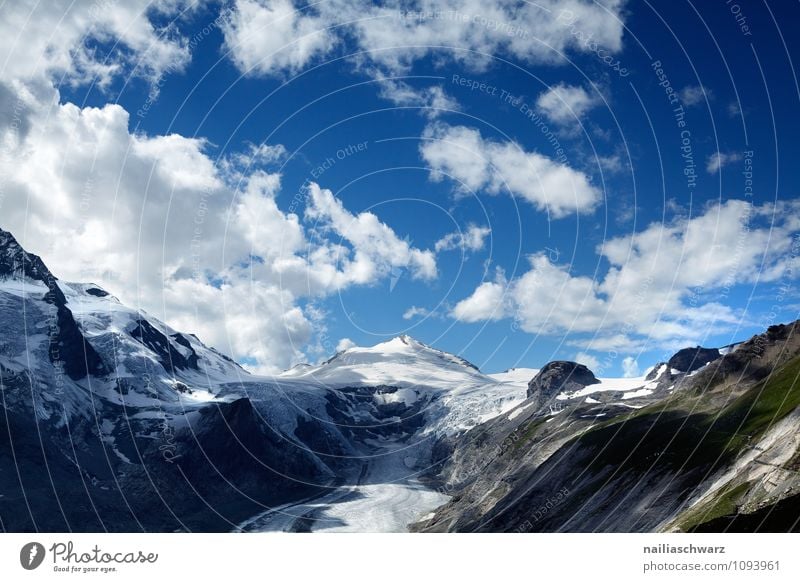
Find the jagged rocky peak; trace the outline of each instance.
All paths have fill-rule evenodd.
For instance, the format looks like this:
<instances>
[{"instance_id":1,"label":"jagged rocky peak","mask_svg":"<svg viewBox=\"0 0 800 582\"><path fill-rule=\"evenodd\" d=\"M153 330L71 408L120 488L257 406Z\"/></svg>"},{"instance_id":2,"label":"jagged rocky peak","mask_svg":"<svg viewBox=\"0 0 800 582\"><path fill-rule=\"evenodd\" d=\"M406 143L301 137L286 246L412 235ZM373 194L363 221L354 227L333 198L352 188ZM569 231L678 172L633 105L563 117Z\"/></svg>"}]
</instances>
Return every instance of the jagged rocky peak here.
<instances>
[{"instance_id":1,"label":"jagged rocky peak","mask_svg":"<svg viewBox=\"0 0 800 582\"><path fill-rule=\"evenodd\" d=\"M797 334L798 327L800 327L800 320L797 320L788 324L780 324L769 326L765 334L764 334L769 341L780 341L790 339L792 336Z\"/></svg>"},{"instance_id":2,"label":"jagged rocky peak","mask_svg":"<svg viewBox=\"0 0 800 582\"><path fill-rule=\"evenodd\" d=\"M89 374L104 374L109 371L102 359L84 337L67 304L67 300L58 284L57 279L38 256L28 252L20 245L12 234L0 228L0 278L25 278L42 282L48 289L43 298L45 302L55 306L55 323L50 332L48 347L50 360L55 364L62 367L68 376L74 380L78 380Z\"/></svg>"},{"instance_id":3,"label":"jagged rocky peak","mask_svg":"<svg viewBox=\"0 0 800 582\"><path fill-rule=\"evenodd\" d=\"M699 346L681 349L673 355L667 363L670 368L682 372L687 373L692 372L721 357L719 350L715 348L704 348Z\"/></svg>"},{"instance_id":4,"label":"jagged rocky peak","mask_svg":"<svg viewBox=\"0 0 800 582\"><path fill-rule=\"evenodd\" d=\"M770 326L765 332L738 344L730 352L715 360L706 368L696 375L698 387L727 379L738 384L744 384L743 377L755 381L766 378L778 367L800 354L800 320L791 323Z\"/></svg>"},{"instance_id":5,"label":"jagged rocky peak","mask_svg":"<svg viewBox=\"0 0 800 582\"><path fill-rule=\"evenodd\" d=\"M533 379L528 383L527 396L538 402L537 407L544 405L562 391L577 391L589 385L595 384L600 382L589 368L582 364L569 361L553 361L545 365Z\"/></svg>"},{"instance_id":6,"label":"jagged rocky peak","mask_svg":"<svg viewBox=\"0 0 800 582\"><path fill-rule=\"evenodd\" d=\"M55 278L38 256L27 252L10 232L0 229L0 277L23 277L44 282L52 291L55 286Z\"/></svg>"}]
</instances>

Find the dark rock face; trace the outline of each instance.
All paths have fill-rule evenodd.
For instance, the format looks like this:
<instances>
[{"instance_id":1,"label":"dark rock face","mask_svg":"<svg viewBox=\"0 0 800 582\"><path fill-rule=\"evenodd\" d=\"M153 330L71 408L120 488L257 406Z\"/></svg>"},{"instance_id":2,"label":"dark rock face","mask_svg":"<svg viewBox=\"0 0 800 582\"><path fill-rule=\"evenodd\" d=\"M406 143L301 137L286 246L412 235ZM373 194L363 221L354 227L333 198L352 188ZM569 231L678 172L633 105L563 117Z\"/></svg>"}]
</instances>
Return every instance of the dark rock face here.
<instances>
[{"instance_id":1,"label":"dark rock face","mask_svg":"<svg viewBox=\"0 0 800 582\"><path fill-rule=\"evenodd\" d=\"M108 370L100 356L85 339L71 311L65 305L57 304L57 321L51 332L49 348L49 356L54 365L61 366L69 377L74 380L79 380L90 374L97 375L107 374Z\"/></svg>"},{"instance_id":2,"label":"dark rock face","mask_svg":"<svg viewBox=\"0 0 800 582\"><path fill-rule=\"evenodd\" d=\"M176 343L189 350L189 355L185 357L186 365L190 368L198 370L199 358L188 339L180 333L172 334L172 337Z\"/></svg>"},{"instance_id":3,"label":"dark rock face","mask_svg":"<svg viewBox=\"0 0 800 582\"><path fill-rule=\"evenodd\" d=\"M715 348L705 348L698 346L690 348L685 348L679 351L672 356L667 363L671 368L686 373L692 372L721 357L719 350Z\"/></svg>"},{"instance_id":4,"label":"dark rock face","mask_svg":"<svg viewBox=\"0 0 800 582\"><path fill-rule=\"evenodd\" d=\"M85 339L67 304L67 300L57 283L57 279L49 270L38 256L25 251L11 234L0 229L0 277L24 277L44 283L48 289L43 300L56 307L56 317L49 330L49 357L53 364L62 369L72 380L78 380L90 374L106 374L108 370L99 355Z\"/></svg>"},{"instance_id":5,"label":"dark rock face","mask_svg":"<svg viewBox=\"0 0 800 582\"><path fill-rule=\"evenodd\" d=\"M285 437L268 424L249 399L244 398L228 403L220 403L203 409L187 431L176 433L177 446L175 460L185 474L202 493L218 496L223 490L230 497L242 492L266 505L290 497L292 493L306 494L314 488L309 483L326 483L329 478L323 474L311 451L286 441ZM321 422L312 419L316 433L324 434L324 427ZM334 449L335 454L343 454L342 450ZM217 497L219 504L223 498Z\"/></svg>"},{"instance_id":6,"label":"dark rock face","mask_svg":"<svg viewBox=\"0 0 800 582\"><path fill-rule=\"evenodd\" d=\"M114 431L115 446L135 463L125 463L109 452L95 428L95 419L73 419L68 429L35 418L29 400L27 409L15 411L0 406L0 469L0 517L4 530L17 532L114 531L230 531L236 524L266 508L320 491L313 484L327 485L330 479L312 453L291 443L269 427L247 399L207 406L191 420L191 426L177 432L169 428L153 433L153 425L160 427L163 420L133 420L130 430L125 423ZM121 407L103 411L104 418L121 418L125 413ZM321 423L317 423L315 433L321 433ZM71 444L75 440L81 444L73 449ZM18 380L23 389L25 379ZM141 436L149 432L158 436Z\"/></svg>"},{"instance_id":7,"label":"dark rock face","mask_svg":"<svg viewBox=\"0 0 800 582\"><path fill-rule=\"evenodd\" d=\"M568 361L554 361L549 363L528 383L527 397L535 399L537 408L545 405L561 391L574 391L599 382L592 372L584 365Z\"/></svg>"},{"instance_id":8,"label":"dark rock face","mask_svg":"<svg viewBox=\"0 0 800 582\"><path fill-rule=\"evenodd\" d=\"M769 326L765 334L764 334L769 341L773 342L785 340L789 339L792 335L796 333L797 322L789 324L780 324Z\"/></svg>"},{"instance_id":9,"label":"dark rock face","mask_svg":"<svg viewBox=\"0 0 800 582\"><path fill-rule=\"evenodd\" d=\"M130 335L135 339L156 353L162 366L168 371L176 369L184 370L189 368L198 369L198 358L187 339L179 334L174 334L173 337L178 344L189 349L191 353L186 357L174 347L167 336L156 328L145 319L140 319L137 323L137 327L130 331Z\"/></svg>"},{"instance_id":10,"label":"dark rock face","mask_svg":"<svg viewBox=\"0 0 800 582\"><path fill-rule=\"evenodd\" d=\"M98 297L108 297L109 293L101 289L92 287L94 288L90 288L86 289L86 293L93 296Z\"/></svg>"},{"instance_id":11,"label":"dark rock face","mask_svg":"<svg viewBox=\"0 0 800 582\"><path fill-rule=\"evenodd\" d=\"M755 336L744 342L737 344L733 351L715 360L695 377L695 389L700 390L715 383L731 379L740 384L746 381L758 381L766 377L779 365L786 363L800 350L800 320L791 323L775 325L768 328L766 332Z\"/></svg>"},{"instance_id":12,"label":"dark rock face","mask_svg":"<svg viewBox=\"0 0 800 582\"><path fill-rule=\"evenodd\" d=\"M40 258L36 255L28 253L22 248L11 233L4 231L0 228L0 277L25 276L31 279L42 281L47 283L47 278L54 278Z\"/></svg>"}]
</instances>

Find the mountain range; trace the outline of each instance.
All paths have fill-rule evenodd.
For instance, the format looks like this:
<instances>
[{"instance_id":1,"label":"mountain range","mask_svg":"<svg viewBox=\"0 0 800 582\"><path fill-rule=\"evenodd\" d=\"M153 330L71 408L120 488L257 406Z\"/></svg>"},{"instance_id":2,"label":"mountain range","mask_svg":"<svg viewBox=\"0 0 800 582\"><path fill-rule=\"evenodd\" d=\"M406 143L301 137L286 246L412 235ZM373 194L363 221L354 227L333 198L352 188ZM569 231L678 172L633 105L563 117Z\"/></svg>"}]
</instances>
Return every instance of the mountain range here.
<instances>
[{"instance_id":1,"label":"mountain range","mask_svg":"<svg viewBox=\"0 0 800 582\"><path fill-rule=\"evenodd\" d=\"M61 282L38 257L25 251L10 233L0 230L0 523L3 531L366 531L472 532L629 531L784 531L797 529L800 516L800 342L797 323L775 326L742 343L721 348L687 347L638 378L597 378L587 366L563 360L488 376L464 359L403 335L371 347L350 347L317 366L299 365L276 376L257 376L199 340L123 303L96 284Z\"/></svg>"}]
</instances>

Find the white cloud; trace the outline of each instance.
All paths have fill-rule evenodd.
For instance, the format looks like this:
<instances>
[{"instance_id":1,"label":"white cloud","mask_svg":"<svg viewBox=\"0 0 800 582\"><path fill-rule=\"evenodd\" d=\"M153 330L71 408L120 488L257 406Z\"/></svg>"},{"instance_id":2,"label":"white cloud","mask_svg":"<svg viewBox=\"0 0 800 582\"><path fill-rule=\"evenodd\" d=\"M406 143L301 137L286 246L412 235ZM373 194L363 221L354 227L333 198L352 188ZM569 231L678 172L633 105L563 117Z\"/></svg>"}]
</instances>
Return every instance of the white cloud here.
<instances>
[{"instance_id":1,"label":"white cloud","mask_svg":"<svg viewBox=\"0 0 800 582\"><path fill-rule=\"evenodd\" d=\"M530 270L512 283L509 296L513 306L512 312L519 321L522 329L526 331L541 331L547 333L555 333L561 330L580 327L586 330L601 327L603 314L603 302L596 296L597 290L595 281L588 277L572 276L566 268L552 263L544 253L530 257Z\"/></svg>"},{"instance_id":2,"label":"white cloud","mask_svg":"<svg viewBox=\"0 0 800 582\"><path fill-rule=\"evenodd\" d=\"M337 43L347 43L347 52L367 69L392 73L405 73L415 61L435 53L440 59L450 59L477 69L485 67L495 54L507 54L528 63L563 62L562 54L568 50L583 51L592 50L588 38L611 53L620 50L623 36L622 0L609 0L599 3L582 0L542 0L532 3L515 0L498 0L490 4L479 0L389 0L380 4L365 0L328 0L297 10L301 4L286 0L237 0L233 6L232 25L226 28L225 37L234 63L244 72L271 74L295 71L330 55Z\"/></svg>"},{"instance_id":3,"label":"white cloud","mask_svg":"<svg viewBox=\"0 0 800 582\"><path fill-rule=\"evenodd\" d=\"M293 214L285 214L277 206L275 198L280 189L280 176L256 169L247 179L244 189L233 212L239 232L250 244L251 253L261 257L273 260L292 255L303 250L306 243L304 233L297 216Z\"/></svg>"},{"instance_id":4,"label":"white cloud","mask_svg":"<svg viewBox=\"0 0 800 582\"><path fill-rule=\"evenodd\" d=\"M506 301L506 283L502 281L484 282L477 287L471 296L457 303L452 312L452 316L457 320L468 323L482 321L490 321L499 320L507 316Z\"/></svg>"},{"instance_id":5,"label":"white cloud","mask_svg":"<svg viewBox=\"0 0 800 582\"><path fill-rule=\"evenodd\" d=\"M182 15L193 12L202 3L177 0L130 0L123 2L88 0L60 1L52 2L37 2L25 1L5 2L0 10L0 59L4 79L14 78L29 81L40 81L51 76L67 83L84 83L92 81L103 87L115 77L131 71L153 80L166 72L181 70L190 59L189 40L179 34L176 24L180 24ZM107 57L102 50L95 50L97 43L115 43L113 53ZM166 28L154 24L155 16L174 23Z\"/></svg>"},{"instance_id":6,"label":"white cloud","mask_svg":"<svg viewBox=\"0 0 800 582\"><path fill-rule=\"evenodd\" d=\"M683 104L688 107L697 105L713 98L713 94L711 90L705 87L698 85L687 86L679 91L679 96Z\"/></svg>"},{"instance_id":7,"label":"white cloud","mask_svg":"<svg viewBox=\"0 0 800 582\"><path fill-rule=\"evenodd\" d=\"M291 290L284 289L274 280L252 281L247 272L235 266L254 249L270 258L282 241L289 253L299 247L302 236L295 217L277 211L271 196L278 183L277 176L255 171L238 200L204 151L205 142L176 135L147 137L128 133L128 114L120 105L80 108L70 103L58 104L27 102L32 127L28 135L0 165L5 178L2 225L20 238L23 245L41 256L60 278L75 281L93 281L104 286L127 304L141 308L179 328L195 332L206 341L238 357L248 357L280 367L293 361L312 331Z\"/></svg>"},{"instance_id":8,"label":"white cloud","mask_svg":"<svg viewBox=\"0 0 800 582\"><path fill-rule=\"evenodd\" d=\"M248 144L246 150L241 152L233 152L226 158L220 159L219 164L229 175L229 180L234 183L242 180L246 178L247 174L252 168L261 165L271 164L279 162L285 159L288 155L285 147L280 144L272 145L263 143L258 145L252 144Z\"/></svg>"},{"instance_id":9,"label":"white cloud","mask_svg":"<svg viewBox=\"0 0 800 582\"><path fill-rule=\"evenodd\" d=\"M491 194L508 192L531 203L538 209L548 211L551 217L560 218L576 212L589 212L599 203L601 194L591 183L589 177L583 173L535 152L526 152L518 144L511 142L500 143L483 138L477 130L462 126L451 126L436 122L426 130L420 152L432 171L432 179L440 180L447 176L459 182L459 189L464 192L485 189Z\"/></svg>"},{"instance_id":10,"label":"white cloud","mask_svg":"<svg viewBox=\"0 0 800 582\"><path fill-rule=\"evenodd\" d=\"M716 152L707 158L706 169L708 173L712 174L716 173L724 166L742 159L742 155L738 153L728 153Z\"/></svg>"},{"instance_id":11,"label":"white cloud","mask_svg":"<svg viewBox=\"0 0 800 582\"><path fill-rule=\"evenodd\" d=\"M351 214L329 192L312 185L316 195L309 207L319 223L308 229L295 214L282 211L275 201L280 189L280 176L262 165L279 159L282 149L262 147L230 155L217 165L206 152L206 141L177 135L155 136L129 133L129 113L119 105L82 108L70 103L58 104L58 95L41 100L20 89L28 128L25 132L0 125L4 154L0 159L2 186L0 226L13 232L30 251L40 255L61 279L99 283L127 304L142 309L179 329L197 333L203 340L240 359L255 359L257 371L278 371L303 358L302 351L321 327L310 315L308 302L353 285L374 283L396 264L404 264L413 276L427 280L437 276L434 252L415 249L371 213ZM16 97L0 100L1 107L13 107Z\"/></svg>"},{"instance_id":12,"label":"white cloud","mask_svg":"<svg viewBox=\"0 0 800 582\"><path fill-rule=\"evenodd\" d=\"M623 171L627 166L627 165L619 154L613 154L608 156L596 155L595 160L602 170L611 173L618 173Z\"/></svg>"},{"instance_id":13,"label":"white cloud","mask_svg":"<svg viewBox=\"0 0 800 582\"><path fill-rule=\"evenodd\" d=\"M336 40L332 31L326 30L334 22L315 13L311 5L298 9L291 0L236 0L222 28L225 40L225 48L236 65L243 73L269 75L285 72L294 73L306 66L313 58L327 54L333 47ZM319 8L324 9L324 3Z\"/></svg>"},{"instance_id":14,"label":"white cloud","mask_svg":"<svg viewBox=\"0 0 800 582\"><path fill-rule=\"evenodd\" d=\"M639 376L640 372L638 363L633 356L626 356L622 361L623 377L628 378L635 378Z\"/></svg>"},{"instance_id":15,"label":"white cloud","mask_svg":"<svg viewBox=\"0 0 800 582\"><path fill-rule=\"evenodd\" d=\"M381 85L380 96L401 107L415 107L420 108L422 113L430 119L434 119L446 112L460 111L460 106L454 99L447 95L441 86L432 86L419 89L412 86L405 82L392 79L381 79Z\"/></svg>"},{"instance_id":16,"label":"white cloud","mask_svg":"<svg viewBox=\"0 0 800 582\"><path fill-rule=\"evenodd\" d=\"M313 323L301 307L296 304L297 299L290 291L272 283L253 280L244 272L229 272L223 285L219 289L205 280L169 278L159 289L141 286L138 290L140 294L155 292L156 298L142 297L141 307L153 314L154 299L163 297L166 307L163 312L169 322L179 329L193 331L203 340L235 357L255 360L256 364L247 368L260 373L276 373L304 359L302 351L315 332ZM124 291L123 297L131 294Z\"/></svg>"},{"instance_id":17,"label":"white cloud","mask_svg":"<svg viewBox=\"0 0 800 582\"><path fill-rule=\"evenodd\" d=\"M339 246L336 262L342 266L342 275L351 283L366 284L391 274L394 269L408 269L414 279L434 279L437 274L436 258L432 251L415 248L406 240L400 239L391 228L379 220L377 216L370 212L363 212L355 215L346 210L340 200L336 199L330 190L320 188L316 183L311 183L308 190L309 202L306 211L306 219L316 221L315 228L325 230L329 229L352 246L352 258L349 250Z\"/></svg>"},{"instance_id":18,"label":"white cloud","mask_svg":"<svg viewBox=\"0 0 800 582\"><path fill-rule=\"evenodd\" d=\"M341 352L346 350L357 346L357 344L348 338L342 338L337 344L336 348L336 352Z\"/></svg>"},{"instance_id":19,"label":"white cloud","mask_svg":"<svg viewBox=\"0 0 800 582\"><path fill-rule=\"evenodd\" d=\"M494 320L504 317L514 317L525 332L550 334L594 334L588 339L569 342L595 349L638 349L645 338L661 346L700 340L708 329L718 332L726 325L738 323L741 316L723 303L734 285L758 282L767 283L798 270L798 259L790 254L792 239L800 230L800 200L754 207L744 201L733 200L706 208L699 216L682 218L670 224L652 224L640 232L608 240L597 251L610 263L606 276L596 279L572 274L568 265L555 264L543 253L530 257L529 271L505 284L483 283L467 298L456 304L451 316L464 321Z\"/></svg>"},{"instance_id":20,"label":"white cloud","mask_svg":"<svg viewBox=\"0 0 800 582\"><path fill-rule=\"evenodd\" d=\"M491 228L487 226L479 226L475 224L470 224L465 231L459 231L447 234L435 243L435 251L438 252L460 249L464 252L470 251L475 252L483 249L486 237L491 233Z\"/></svg>"},{"instance_id":21,"label":"white cloud","mask_svg":"<svg viewBox=\"0 0 800 582\"><path fill-rule=\"evenodd\" d=\"M595 95L591 95L583 88L579 86L570 86L562 83L552 87L538 97L536 104L538 111L555 123L564 126L577 126L588 111L601 103L601 99Z\"/></svg>"},{"instance_id":22,"label":"white cloud","mask_svg":"<svg viewBox=\"0 0 800 582\"><path fill-rule=\"evenodd\" d=\"M594 356L585 352L579 352L574 356L574 361L580 364L584 365L588 368L593 371L600 369L600 361Z\"/></svg>"},{"instance_id":23,"label":"white cloud","mask_svg":"<svg viewBox=\"0 0 800 582\"><path fill-rule=\"evenodd\" d=\"M403 319L408 320L412 319L416 317L427 317L431 315L431 312L427 308L415 306L412 306L406 310L403 314Z\"/></svg>"}]
</instances>

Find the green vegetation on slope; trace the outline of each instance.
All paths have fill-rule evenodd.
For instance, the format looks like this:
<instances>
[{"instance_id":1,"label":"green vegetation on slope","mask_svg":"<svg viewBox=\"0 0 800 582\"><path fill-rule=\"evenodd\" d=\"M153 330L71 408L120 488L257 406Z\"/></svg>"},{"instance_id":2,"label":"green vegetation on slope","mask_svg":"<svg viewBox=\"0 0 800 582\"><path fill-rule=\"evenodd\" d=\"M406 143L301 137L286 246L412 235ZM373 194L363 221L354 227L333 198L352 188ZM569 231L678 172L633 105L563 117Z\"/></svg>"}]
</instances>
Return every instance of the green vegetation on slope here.
<instances>
[{"instance_id":1,"label":"green vegetation on slope","mask_svg":"<svg viewBox=\"0 0 800 582\"><path fill-rule=\"evenodd\" d=\"M710 499L696 507L687 510L681 517L675 525L682 531L688 531L701 524L721 517L737 513L739 501L749 489L750 484L746 482L736 486L728 485L724 487Z\"/></svg>"},{"instance_id":2,"label":"green vegetation on slope","mask_svg":"<svg viewBox=\"0 0 800 582\"><path fill-rule=\"evenodd\" d=\"M679 395L592 429L577 438L580 443L597 448L592 464L598 467L609 466L639 470L644 470L656 464L684 472L694 468L710 469L719 463L727 462L749 444L755 442L773 425L800 405L800 357L797 357L746 392L717 413L709 413L702 400L689 407L685 395ZM687 412L693 408L704 412Z\"/></svg>"},{"instance_id":3,"label":"green vegetation on slope","mask_svg":"<svg viewBox=\"0 0 800 582\"><path fill-rule=\"evenodd\" d=\"M714 429L733 433L729 444L736 450L761 436L773 425L787 415L800 404L800 356L792 360L722 410L718 421L714 423Z\"/></svg>"}]
</instances>

